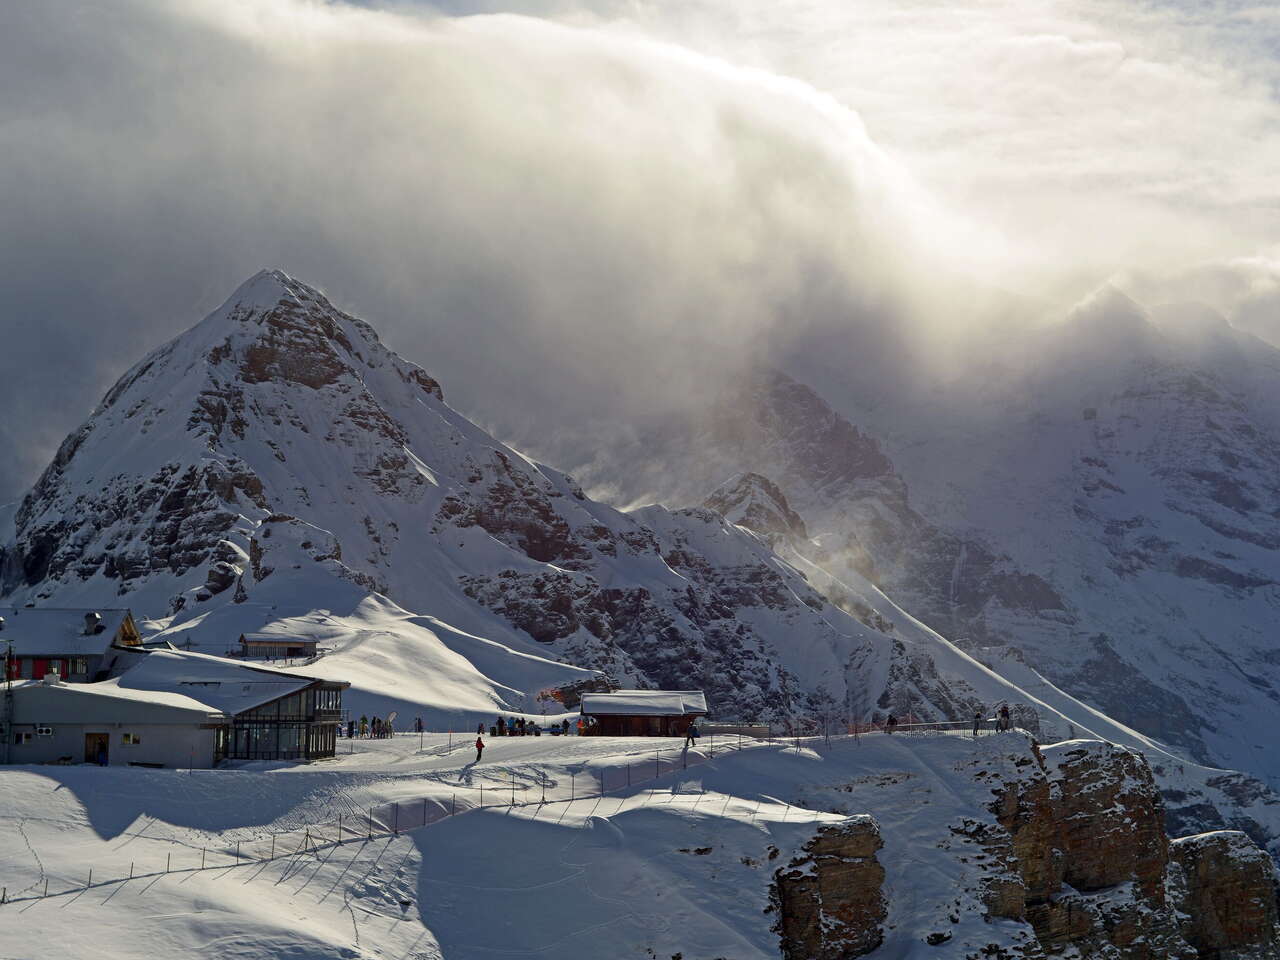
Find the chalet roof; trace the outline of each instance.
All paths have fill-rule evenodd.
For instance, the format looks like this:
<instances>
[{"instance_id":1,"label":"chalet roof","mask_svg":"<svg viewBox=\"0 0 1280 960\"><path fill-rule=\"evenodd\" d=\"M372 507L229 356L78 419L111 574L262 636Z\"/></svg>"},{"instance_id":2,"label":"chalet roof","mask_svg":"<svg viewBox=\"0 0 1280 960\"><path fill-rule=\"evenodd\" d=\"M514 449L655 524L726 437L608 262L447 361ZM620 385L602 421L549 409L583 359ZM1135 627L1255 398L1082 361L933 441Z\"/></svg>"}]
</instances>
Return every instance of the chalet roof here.
<instances>
[{"instance_id":1,"label":"chalet roof","mask_svg":"<svg viewBox=\"0 0 1280 960\"><path fill-rule=\"evenodd\" d=\"M116 684L121 690L181 694L221 712L234 715L314 685L315 678L291 674L264 666L250 666L234 660L191 652L172 650L157 650L148 653L134 666L118 677L103 684Z\"/></svg>"},{"instance_id":2,"label":"chalet roof","mask_svg":"<svg viewBox=\"0 0 1280 960\"><path fill-rule=\"evenodd\" d=\"M12 641L13 656L20 657L86 656L104 653L113 643L131 612L126 608L106 609L102 608L0 607L0 616L4 621L0 634L0 641ZM85 614L99 613L101 620L94 634L85 634Z\"/></svg>"},{"instance_id":3,"label":"chalet roof","mask_svg":"<svg viewBox=\"0 0 1280 960\"><path fill-rule=\"evenodd\" d=\"M222 712L194 698L171 692L121 689L112 681L82 684L52 684L39 681L23 681L14 684L14 723L97 723L197 724L227 720Z\"/></svg>"},{"instance_id":4,"label":"chalet roof","mask_svg":"<svg viewBox=\"0 0 1280 960\"><path fill-rule=\"evenodd\" d=\"M699 691L627 690L621 690L608 693L583 693L580 712L585 715L662 716L682 716L692 714L706 714L708 710L704 693Z\"/></svg>"}]
</instances>

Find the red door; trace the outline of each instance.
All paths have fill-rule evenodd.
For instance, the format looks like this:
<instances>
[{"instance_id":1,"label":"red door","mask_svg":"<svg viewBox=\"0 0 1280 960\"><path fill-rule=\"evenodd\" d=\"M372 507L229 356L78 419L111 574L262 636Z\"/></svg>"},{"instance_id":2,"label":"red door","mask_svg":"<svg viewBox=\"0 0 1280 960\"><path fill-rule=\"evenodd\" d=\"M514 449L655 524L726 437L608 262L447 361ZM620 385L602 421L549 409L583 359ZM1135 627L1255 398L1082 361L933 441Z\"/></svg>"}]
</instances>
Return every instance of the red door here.
<instances>
[{"instance_id":1,"label":"red door","mask_svg":"<svg viewBox=\"0 0 1280 960\"><path fill-rule=\"evenodd\" d=\"M48 667L49 663L48 659L33 659L33 669L32 678L37 680L42 678L48 671Z\"/></svg>"}]
</instances>

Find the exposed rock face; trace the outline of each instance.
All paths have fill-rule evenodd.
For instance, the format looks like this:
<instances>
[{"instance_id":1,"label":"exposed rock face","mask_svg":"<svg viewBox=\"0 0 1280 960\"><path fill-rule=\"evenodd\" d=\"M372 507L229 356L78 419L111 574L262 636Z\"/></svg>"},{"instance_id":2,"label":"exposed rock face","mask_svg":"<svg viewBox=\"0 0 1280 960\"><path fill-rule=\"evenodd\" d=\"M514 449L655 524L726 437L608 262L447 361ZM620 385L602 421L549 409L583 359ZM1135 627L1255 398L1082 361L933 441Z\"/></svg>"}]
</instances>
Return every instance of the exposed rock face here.
<instances>
[{"instance_id":1,"label":"exposed rock face","mask_svg":"<svg viewBox=\"0 0 1280 960\"><path fill-rule=\"evenodd\" d=\"M784 960L847 960L868 954L881 944L887 905L881 890L885 874L875 855L884 846L874 818L859 815L837 825L822 828L802 849L802 855L776 872L773 893Z\"/></svg>"},{"instance_id":2,"label":"exposed rock face","mask_svg":"<svg viewBox=\"0 0 1280 960\"><path fill-rule=\"evenodd\" d=\"M1140 756L1109 744L1072 741L1035 754L1038 764L1028 764L1020 781L999 786L991 808L1001 829L994 832L977 820L954 829L981 844L999 866L985 881L984 900L989 916L1024 920L1031 925L1041 948L1053 955L1077 949L1085 956L1113 956L1136 960L1207 957L1269 957L1277 932L1271 860L1241 833L1227 832L1190 837L1170 843L1163 833L1163 804L1148 765Z\"/></svg>"},{"instance_id":3,"label":"exposed rock face","mask_svg":"<svg viewBox=\"0 0 1280 960\"><path fill-rule=\"evenodd\" d=\"M1280 957L1280 948L1276 943L1277 918L1275 869L1270 857L1260 850L1242 833L1235 831L1219 831L1177 839L1171 843L1171 855L1181 871L1182 891L1179 904L1186 917L1182 930L1184 938L1199 951L1200 956L1225 960L1247 957Z\"/></svg>"}]
</instances>

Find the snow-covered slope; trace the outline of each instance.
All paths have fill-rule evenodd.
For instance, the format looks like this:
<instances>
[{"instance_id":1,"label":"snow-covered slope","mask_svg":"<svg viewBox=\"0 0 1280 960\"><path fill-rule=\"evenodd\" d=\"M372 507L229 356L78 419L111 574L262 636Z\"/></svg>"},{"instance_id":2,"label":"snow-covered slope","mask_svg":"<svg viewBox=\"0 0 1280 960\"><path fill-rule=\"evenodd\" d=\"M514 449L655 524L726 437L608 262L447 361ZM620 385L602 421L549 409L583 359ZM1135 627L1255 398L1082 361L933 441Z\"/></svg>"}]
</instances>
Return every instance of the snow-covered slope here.
<instances>
[{"instance_id":1,"label":"snow-covered slope","mask_svg":"<svg viewBox=\"0 0 1280 960\"><path fill-rule=\"evenodd\" d=\"M477 764L469 747L436 735L356 742L325 767L184 772L92 767L17 768L6 773L11 827L0 840L9 903L0 906L5 952L17 957L137 957L212 955L255 960L403 957L466 960L485 957L664 958L762 960L780 955L779 887L823 872L832 881L818 940L833 939L843 923L863 926L870 958L1045 957L1038 938L1068 956L1195 957L1181 938L1190 917L1178 911L1188 880L1205 879L1232 896L1232 932L1239 933L1253 892L1242 869L1213 877L1189 877L1171 857L1148 772L1130 753L1094 742L1072 741L1037 751L1020 732L979 738L871 735L856 741L724 744L683 752L677 739L496 738ZM832 872L812 856L818 835L852 842ZM1233 836L1237 868L1256 866L1264 884L1271 870L1241 836ZM1274 936L1274 904L1251 934L1261 949L1231 955L1259 959ZM1152 952L1105 953L1107 942L1134 942ZM805 957L865 955L832 947Z\"/></svg>"},{"instance_id":2,"label":"snow-covered slope","mask_svg":"<svg viewBox=\"0 0 1280 960\"><path fill-rule=\"evenodd\" d=\"M1105 717L1050 684L1052 696L1022 689L954 646L890 599L874 578L929 583L944 565L953 571L950 591L991 590L1021 615L1049 617L1062 607L1044 581L1014 569L1009 561L926 523L908 505L903 483L878 447L795 382L776 374L745 387L777 398L775 408L725 406L703 457L690 456L692 483L728 457L727 435L749 449L766 429L772 446L753 448L789 465L778 482L747 475L719 489L708 507L673 510L654 505L625 513L588 498L572 479L507 447L448 407L434 378L386 349L368 325L335 309L319 292L275 271L252 278L215 313L129 370L12 514L13 535L0 562L6 599L45 605L131 605L152 633L207 653L234 651L239 634L262 631L314 635L326 655L303 670L354 682L348 703L359 712L423 714L431 726L464 729L500 710L539 713L538 693L550 687L587 687L602 669L622 683L706 690L716 715L790 724L894 712L924 718L966 718L1007 701L1024 724L1050 738L1085 732L1183 761L1140 728ZM1193 765L1185 808L1245 826L1264 843L1280 835L1270 795L1250 784L1224 792L1210 782L1235 783L1226 772ZM817 514L816 524L782 492L788 482Z\"/></svg>"},{"instance_id":3,"label":"snow-covered slope","mask_svg":"<svg viewBox=\"0 0 1280 960\"><path fill-rule=\"evenodd\" d=\"M583 669L606 670L622 683L705 688L719 715L781 720L809 712L815 694L843 703L849 676L872 685L877 698L898 651L888 639L834 608L759 538L708 510L652 507L628 515L586 497L573 479L510 450L447 406L437 380L385 349L370 326L336 309L319 292L279 272L261 272L209 317L145 358L114 386L90 419L69 438L14 516L14 533L1 563L5 598L47 605L127 604L173 641L222 654L244 631L306 630L332 649L322 669L357 680L359 689L444 710L473 709L478 702L532 710L538 689L587 682Z\"/></svg>"}]
</instances>

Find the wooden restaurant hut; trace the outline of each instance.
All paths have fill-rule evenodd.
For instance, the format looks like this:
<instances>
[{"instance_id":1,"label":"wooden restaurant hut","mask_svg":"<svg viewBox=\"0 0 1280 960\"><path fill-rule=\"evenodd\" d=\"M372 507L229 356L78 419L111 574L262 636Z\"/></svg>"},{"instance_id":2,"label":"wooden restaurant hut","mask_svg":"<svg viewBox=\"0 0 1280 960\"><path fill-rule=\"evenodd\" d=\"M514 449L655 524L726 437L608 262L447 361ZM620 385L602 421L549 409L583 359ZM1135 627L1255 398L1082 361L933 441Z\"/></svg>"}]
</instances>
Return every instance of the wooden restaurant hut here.
<instances>
[{"instance_id":1,"label":"wooden restaurant hut","mask_svg":"<svg viewBox=\"0 0 1280 960\"><path fill-rule=\"evenodd\" d=\"M705 695L700 691L620 690L607 693L583 693L580 713L592 723L591 734L606 736L683 736L696 718L706 716L708 711Z\"/></svg>"}]
</instances>

